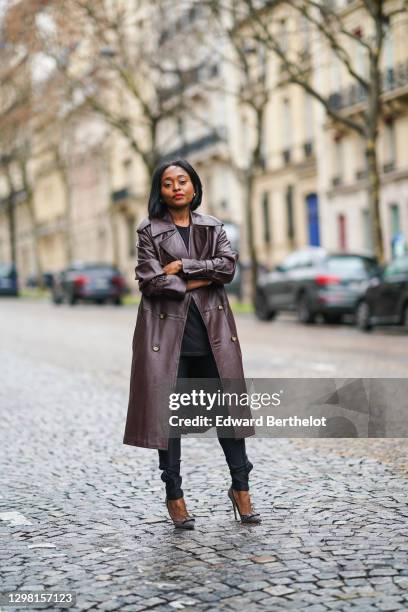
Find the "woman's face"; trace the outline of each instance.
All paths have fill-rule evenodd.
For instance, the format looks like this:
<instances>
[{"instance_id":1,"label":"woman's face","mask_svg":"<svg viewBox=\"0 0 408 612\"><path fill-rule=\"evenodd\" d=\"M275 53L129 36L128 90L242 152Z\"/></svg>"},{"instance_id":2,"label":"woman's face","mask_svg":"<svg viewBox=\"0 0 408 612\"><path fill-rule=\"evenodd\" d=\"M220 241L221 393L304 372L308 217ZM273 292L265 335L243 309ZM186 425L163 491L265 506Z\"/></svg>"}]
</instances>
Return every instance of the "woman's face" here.
<instances>
[{"instance_id":1,"label":"woman's face","mask_svg":"<svg viewBox=\"0 0 408 612\"><path fill-rule=\"evenodd\" d=\"M175 208L183 208L189 205L194 196L194 187L189 175L184 169L178 166L169 166L163 173L161 181L161 195L166 205Z\"/></svg>"}]
</instances>

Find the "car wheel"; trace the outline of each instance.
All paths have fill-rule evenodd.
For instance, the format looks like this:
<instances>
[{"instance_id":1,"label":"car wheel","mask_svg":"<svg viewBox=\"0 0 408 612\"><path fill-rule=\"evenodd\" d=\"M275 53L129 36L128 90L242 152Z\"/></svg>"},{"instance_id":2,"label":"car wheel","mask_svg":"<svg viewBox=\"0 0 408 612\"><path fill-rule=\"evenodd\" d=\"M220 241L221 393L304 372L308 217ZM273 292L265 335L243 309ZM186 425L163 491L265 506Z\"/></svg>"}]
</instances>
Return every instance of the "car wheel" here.
<instances>
[{"instance_id":1,"label":"car wheel","mask_svg":"<svg viewBox=\"0 0 408 612\"><path fill-rule=\"evenodd\" d=\"M276 315L276 311L272 311L268 308L265 296L262 291L257 291L255 298L255 314L258 319L264 321L268 321L274 319Z\"/></svg>"},{"instance_id":2,"label":"car wheel","mask_svg":"<svg viewBox=\"0 0 408 612\"><path fill-rule=\"evenodd\" d=\"M310 307L307 295L304 292L300 297L298 301L297 308L298 320L302 323L307 324L311 324L315 322L316 315L310 308Z\"/></svg>"},{"instance_id":3,"label":"car wheel","mask_svg":"<svg viewBox=\"0 0 408 612\"><path fill-rule=\"evenodd\" d=\"M73 306L77 303L77 299L75 295L72 294L69 299L69 303L72 307Z\"/></svg>"},{"instance_id":4,"label":"car wheel","mask_svg":"<svg viewBox=\"0 0 408 612\"><path fill-rule=\"evenodd\" d=\"M122 298L120 297L113 299L113 304L117 306L121 306L123 303Z\"/></svg>"},{"instance_id":5,"label":"car wheel","mask_svg":"<svg viewBox=\"0 0 408 612\"><path fill-rule=\"evenodd\" d=\"M372 322L371 324L370 309L369 304L365 301L361 301L358 305L356 311L356 324L358 328L362 331L370 331L373 327Z\"/></svg>"}]
</instances>

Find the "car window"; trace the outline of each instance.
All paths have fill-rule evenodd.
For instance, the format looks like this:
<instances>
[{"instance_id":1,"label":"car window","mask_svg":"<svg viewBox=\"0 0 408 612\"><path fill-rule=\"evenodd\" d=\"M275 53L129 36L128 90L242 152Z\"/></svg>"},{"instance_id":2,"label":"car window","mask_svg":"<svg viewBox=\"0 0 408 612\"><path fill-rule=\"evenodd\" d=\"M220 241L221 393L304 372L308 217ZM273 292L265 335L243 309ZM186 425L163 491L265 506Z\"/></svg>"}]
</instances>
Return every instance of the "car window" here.
<instances>
[{"instance_id":1,"label":"car window","mask_svg":"<svg viewBox=\"0 0 408 612\"><path fill-rule=\"evenodd\" d=\"M98 267L93 267L85 268L83 272L90 276L104 276L119 275L120 273L118 269L114 268L111 266L96 266Z\"/></svg>"},{"instance_id":2,"label":"car window","mask_svg":"<svg viewBox=\"0 0 408 612\"><path fill-rule=\"evenodd\" d=\"M376 265L374 261L363 257L351 256L329 256L326 261L326 267L329 272L340 274L349 274L353 276L364 276L376 269Z\"/></svg>"},{"instance_id":3,"label":"car window","mask_svg":"<svg viewBox=\"0 0 408 612\"><path fill-rule=\"evenodd\" d=\"M298 262L296 267L309 267L313 265L313 259L311 253L307 251L302 251L304 252L299 252L298 258Z\"/></svg>"},{"instance_id":4,"label":"car window","mask_svg":"<svg viewBox=\"0 0 408 612\"><path fill-rule=\"evenodd\" d=\"M405 273L408 274L408 257L404 256L394 260L384 268L384 276L386 277Z\"/></svg>"},{"instance_id":5,"label":"car window","mask_svg":"<svg viewBox=\"0 0 408 612\"><path fill-rule=\"evenodd\" d=\"M11 265L9 264L3 263L2 265L0 262L0 274L2 275L6 275L10 274L11 270Z\"/></svg>"},{"instance_id":6,"label":"car window","mask_svg":"<svg viewBox=\"0 0 408 612\"><path fill-rule=\"evenodd\" d=\"M298 266L300 259L300 253L298 252L294 252L287 256L282 263L281 266L286 270L292 269Z\"/></svg>"}]
</instances>

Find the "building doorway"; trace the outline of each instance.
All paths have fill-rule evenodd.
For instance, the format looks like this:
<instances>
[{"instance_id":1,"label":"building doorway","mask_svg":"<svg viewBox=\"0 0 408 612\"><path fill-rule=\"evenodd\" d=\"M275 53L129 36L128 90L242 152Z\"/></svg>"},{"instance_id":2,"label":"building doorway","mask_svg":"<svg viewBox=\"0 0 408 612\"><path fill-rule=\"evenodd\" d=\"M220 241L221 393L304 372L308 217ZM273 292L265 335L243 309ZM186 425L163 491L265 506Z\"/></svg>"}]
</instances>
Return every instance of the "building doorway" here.
<instances>
[{"instance_id":1,"label":"building doorway","mask_svg":"<svg viewBox=\"0 0 408 612\"><path fill-rule=\"evenodd\" d=\"M309 245L312 246L320 246L320 231L319 222L318 199L317 194L313 193L306 196L306 200L308 223Z\"/></svg>"}]
</instances>

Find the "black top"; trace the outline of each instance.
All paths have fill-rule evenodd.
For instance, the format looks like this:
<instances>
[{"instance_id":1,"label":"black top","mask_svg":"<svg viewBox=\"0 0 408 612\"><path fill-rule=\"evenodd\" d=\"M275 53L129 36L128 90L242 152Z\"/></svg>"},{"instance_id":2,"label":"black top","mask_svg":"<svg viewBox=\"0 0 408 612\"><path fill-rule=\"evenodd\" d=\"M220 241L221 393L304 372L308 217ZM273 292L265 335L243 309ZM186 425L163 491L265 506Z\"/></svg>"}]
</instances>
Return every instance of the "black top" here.
<instances>
[{"instance_id":1,"label":"black top","mask_svg":"<svg viewBox=\"0 0 408 612\"><path fill-rule=\"evenodd\" d=\"M208 335L202 316L192 296L190 301L190 305L188 313L182 342L181 351L182 356L188 355L192 356L197 355L205 355L211 353L211 346L209 342ZM188 250L190 231L190 226L182 226L176 225L179 232L185 243L187 250Z\"/></svg>"}]
</instances>

